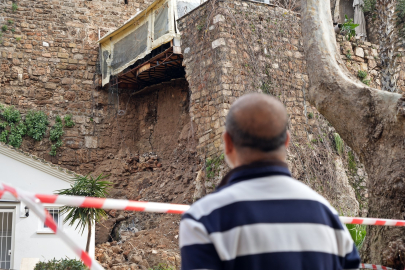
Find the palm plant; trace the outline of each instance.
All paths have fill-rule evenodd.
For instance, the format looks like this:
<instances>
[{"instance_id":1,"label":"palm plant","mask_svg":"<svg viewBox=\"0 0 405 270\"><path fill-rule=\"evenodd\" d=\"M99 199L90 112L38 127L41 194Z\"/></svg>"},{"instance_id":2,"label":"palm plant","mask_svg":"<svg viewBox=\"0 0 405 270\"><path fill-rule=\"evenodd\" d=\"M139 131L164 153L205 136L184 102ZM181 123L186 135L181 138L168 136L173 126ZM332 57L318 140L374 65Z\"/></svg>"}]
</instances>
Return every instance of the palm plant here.
<instances>
[{"instance_id":1,"label":"palm plant","mask_svg":"<svg viewBox=\"0 0 405 270\"><path fill-rule=\"evenodd\" d=\"M80 196L104 198L108 195L107 189L113 184L108 181L100 181L108 176L100 175L96 178L92 178L94 177L90 175L82 176L76 176L73 183L70 188L56 191L59 195L65 195ZM82 235L87 225L88 230L88 234L86 248L86 252L89 252L89 248L90 244L92 226L98 221L102 218L107 216L106 212L102 209L73 207L69 206L65 206L61 208L61 214L67 214L63 221L71 226L72 226L77 222L76 230L78 227Z\"/></svg>"}]
</instances>

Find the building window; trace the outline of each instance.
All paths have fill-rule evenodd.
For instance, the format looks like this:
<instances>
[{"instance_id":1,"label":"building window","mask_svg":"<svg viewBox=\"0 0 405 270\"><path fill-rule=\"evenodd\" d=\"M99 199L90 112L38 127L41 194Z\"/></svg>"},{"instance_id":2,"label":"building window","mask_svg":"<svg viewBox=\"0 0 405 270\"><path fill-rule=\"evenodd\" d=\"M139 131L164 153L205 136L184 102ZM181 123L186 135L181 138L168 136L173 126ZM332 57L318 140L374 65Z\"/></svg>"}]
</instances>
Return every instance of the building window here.
<instances>
[{"instance_id":1,"label":"building window","mask_svg":"<svg viewBox=\"0 0 405 270\"><path fill-rule=\"evenodd\" d=\"M128 4L128 0L124 0L124 3L127 4Z\"/></svg>"},{"instance_id":2,"label":"building window","mask_svg":"<svg viewBox=\"0 0 405 270\"><path fill-rule=\"evenodd\" d=\"M52 217L55 222L59 227L61 223L61 217L60 208L58 207L45 207L46 209ZM38 232L39 233L53 233L53 232L44 222L40 221Z\"/></svg>"}]
</instances>

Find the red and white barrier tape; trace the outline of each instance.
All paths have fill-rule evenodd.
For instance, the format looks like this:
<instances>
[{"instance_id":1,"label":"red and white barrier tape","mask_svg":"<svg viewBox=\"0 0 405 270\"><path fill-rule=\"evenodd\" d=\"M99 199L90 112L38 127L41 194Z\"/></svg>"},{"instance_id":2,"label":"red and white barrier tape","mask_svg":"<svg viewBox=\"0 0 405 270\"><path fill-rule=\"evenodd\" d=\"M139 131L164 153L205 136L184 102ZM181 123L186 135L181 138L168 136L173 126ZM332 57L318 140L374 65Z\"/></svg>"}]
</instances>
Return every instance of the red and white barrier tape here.
<instances>
[{"instance_id":1,"label":"red and white barrier tape","mask_svg":"<svg viewBox=\"0 0 405 270\"><path fill-rule=\"evenodd\" d=\"M0 199L5 192L9 192L16 198L21 200L50 228L80 257L84 264L92 270L105 270L97 261L93 259L83 250L74 243L63 231L59 229L57 225L41 203L58 204L77 207L87 207L103 209L110 209L134 211L181 214L188 210L191 206L187 205L160 203L145 202L126 200L87 197L58 195L34 194L17 189L5 184L0 183ZM396 220L367 218L339 217L342 223L349 224L377 225L386 226L405 226L405 220ZM365 264L361 263L360 268L365 269L376 269L395 270L381 265Z\"/></svg>"},{"instance_id":2,"label":"red and white barrier tape","mask_svg":"<svg viewBox=\"0 0 405 270\"><path fill-rule=\"evenodd\" d=\"M48 227L58 236L70 247L89 269L94 270L105 270L96 260L92 258L73 241L58 227L53 218L49 214L47 210L41 204L36 202L37 198L31 194L4 184L0 184L0 199L5 192L10 192L15 198L20 200L24 202L40 219Z\"/></svg>"},{"instance_id":3,"label":"red and white barrier tape","mask_svg":"<svg viewBox=\"0 0 405 270\"><path fill-rule=\"evenodd\" d=\"M191 206L187 205L161 203L147 202L113 199L99 198L72 196L38 194L32 194L43 203L56 204L79 207L87 207L107 209L126 210L131 211L152 212L181 214L188 210ZM349 224L379 225L384 226L405 226L405 220L398 220L382 219L370 218L348 217L339 217L342 223Z\"/></svg>"},{"instance_id":4,"label":"red and white barrier tape","mask_svg":"<svg viewBox=\"0 0 405 270\"><path fill-rule=\"evenodd\" d=\"M153 212L164 213L177 214L181 214L188 210L191 207L189 205L185 205L162 203L145 202L137 201L113 199L86 197L75 196L55 195L32 194L43 203L56 204L60 204L69 206L107 209L126 210L130 211Z\"/></svg>"},{"instance_id":5,"label":"red and white barrier tape","mask_svg":"<svg viewBox=\"0 0 405 270\"><path fill-rule=\"evenodd\" d=\"M394 269L389 267L381 266L382 265L367 264L361 263L360 268L361 269L377 269L381 270L379 269L388 270L396 270Z\"/></svg>"},{"instance_id":6,"label":"red and white barrier tape","mask_svg":"<svg viewBox=\"0 0 405 270\"><path fill-rule=\"evenodd\" d=\"M342 223L347 224L355 224L370 225L389 226L405 226L405 220L399 220L385 219L369 218L349 217L339 217Z\"/></svg>"}]
</instances>

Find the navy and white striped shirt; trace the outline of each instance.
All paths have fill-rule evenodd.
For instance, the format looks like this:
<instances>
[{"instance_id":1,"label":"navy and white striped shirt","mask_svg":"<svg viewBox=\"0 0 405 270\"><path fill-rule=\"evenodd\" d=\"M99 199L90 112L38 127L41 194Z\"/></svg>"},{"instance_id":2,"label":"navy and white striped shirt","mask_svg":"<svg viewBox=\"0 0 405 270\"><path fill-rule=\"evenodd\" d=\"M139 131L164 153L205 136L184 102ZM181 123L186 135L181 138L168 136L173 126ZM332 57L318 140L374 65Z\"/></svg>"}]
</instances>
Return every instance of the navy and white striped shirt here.
<instances>
[{"instance_id":1,"label":"navy and white striped shirt","mask_svg":"<svg viewBox=\"0 0 405 270\"><path fill-rule=\"evenodd\" d=\"M276 164L255 163L257 164L240 167L230 172L227 177L227 184L215 192L206 196L194 204L183 216L180 226L180 244L182 260L182 270L199 269L255 270L266 269L321 270L359 269L360 258L349 233L345 226L341 224L336 211L323 197L304 184L292 178L287 167Z\"/></svg>"}]
</instances>

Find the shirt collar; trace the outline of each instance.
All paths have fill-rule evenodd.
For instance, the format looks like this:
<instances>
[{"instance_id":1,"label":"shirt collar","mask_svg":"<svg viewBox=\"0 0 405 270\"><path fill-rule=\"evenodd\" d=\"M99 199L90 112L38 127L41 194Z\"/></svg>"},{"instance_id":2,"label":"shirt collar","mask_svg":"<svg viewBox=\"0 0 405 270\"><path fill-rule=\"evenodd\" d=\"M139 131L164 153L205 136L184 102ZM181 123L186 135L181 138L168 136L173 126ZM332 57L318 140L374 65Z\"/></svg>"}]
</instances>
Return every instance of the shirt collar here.
<instances>
[{"instance_id":1,"label":"shirt collar","mask_svg":"<svg viewBox=\"0 0 405 270\"><path fill-rule=\"evenodd\" d=\"M217 187L217 190L229 185L242 181L262 177L278 175L282 175L292 177L288 167L287 163L280 161L270 160L272 161L260 161L251 163L247 165L243 165L233 169L222 179L220 183Z\"/></svg>"}]
</instances>

